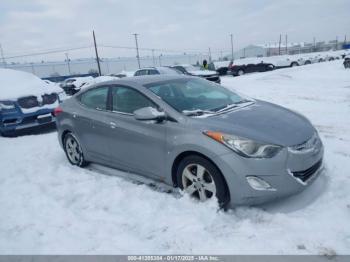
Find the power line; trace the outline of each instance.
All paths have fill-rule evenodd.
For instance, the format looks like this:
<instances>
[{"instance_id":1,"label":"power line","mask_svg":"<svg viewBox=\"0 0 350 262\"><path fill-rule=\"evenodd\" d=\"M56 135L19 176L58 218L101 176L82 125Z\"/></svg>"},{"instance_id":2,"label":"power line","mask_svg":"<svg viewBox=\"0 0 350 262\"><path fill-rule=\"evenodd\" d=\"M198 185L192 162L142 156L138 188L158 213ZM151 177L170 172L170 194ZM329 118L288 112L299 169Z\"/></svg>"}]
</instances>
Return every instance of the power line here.
<instances>
[{"instance_id":1,"label":"power line","mask_svg":"<svg viewBox=\"0 0 350 262\"><path fill-rule=\"evenodd\" d=\"M85 46L83 47L79 47L64 49L60 50L52 51L39 52L26 54L11 56L3 57L6 59L18 58L25 57L35 56L42 55L58 53L61 53L69 51L80 50L94 47L92 46Z\"/></svg>"}]
</instances>

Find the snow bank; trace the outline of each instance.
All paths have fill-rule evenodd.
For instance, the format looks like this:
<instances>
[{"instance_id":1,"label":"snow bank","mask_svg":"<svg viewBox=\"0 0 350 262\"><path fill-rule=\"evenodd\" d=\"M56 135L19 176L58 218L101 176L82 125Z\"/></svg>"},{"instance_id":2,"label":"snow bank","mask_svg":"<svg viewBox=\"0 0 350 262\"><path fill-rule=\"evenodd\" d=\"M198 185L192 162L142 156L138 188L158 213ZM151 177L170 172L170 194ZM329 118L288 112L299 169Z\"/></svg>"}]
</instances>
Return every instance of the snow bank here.
<instances>
[{"instance_id":1,"label":"snow bank","mask_svg":"<svg viewBox=\"0 0 350 262\"><path fill-rule=\"evenodd\" d=\"M61 91L56 85L49 84L32 74L26 72L0 68L0 100L15 100L20 97L27 96L31 95L40 96L46 93L48 94Z\"/></svg>"},{"instance_id":2,"label":"snow bank","mask_svg":"<svg viewBox=\"0 0 350 262\"><path fill-rule=\"evenodd\" d=\"M326 171L306 191L292 198L258 208L240 208L227 212L218 212L215 202L199 203L186 197L157 191L147 186L131 182L112 175L131 175L117 171L106 176L93 165L88 169L81 169L70 165L58 143L56 133L14 138L0 138L0 254L167 254L323 254L350 254L350 174L350 117L349 97L350 87L350 73L343 68L341 61L337 61L235 77L222 77L224 85L256 98L274 102L305 114L316 126L325 145L325 159Z\"/></svg>"}]
</instances>

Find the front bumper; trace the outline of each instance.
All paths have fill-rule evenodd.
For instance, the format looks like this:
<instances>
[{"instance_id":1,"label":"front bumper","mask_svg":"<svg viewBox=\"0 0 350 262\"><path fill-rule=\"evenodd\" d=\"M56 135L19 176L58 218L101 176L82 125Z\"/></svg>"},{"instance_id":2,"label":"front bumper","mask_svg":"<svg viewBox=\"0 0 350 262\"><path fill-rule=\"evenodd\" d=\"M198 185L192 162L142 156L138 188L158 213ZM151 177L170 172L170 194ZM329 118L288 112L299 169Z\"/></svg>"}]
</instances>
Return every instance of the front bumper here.
<instances>
[{"instance_id":1,"label":"front bumper","mask_svg":"<svg viewBox=\"0 0 350 262\"><path fill-rule=\"evenodd\" d=\"M318 176L323 172L323 165L316 166L317 163L322 162L324 152L321 144L317 151L305 154L293 154L285 148L277 155L273 158L269 159L257 159L240 157L234 153L225 154L217 157L215 161L220 168L226 180L230 193L230 207L242 205L257 205L294 195L304 190L313 183ZM267 182L274 190L257 190L252 188L247 181L247 176L255 176ZM311 172L305 181L303 181L295 175L308 170ZM311 170L314 165L315 168Z\"/></svg>"},{"instance_id":2,"label":"front bumper","mask_svg":"<svg viewBox=\"0 0 350 262\"><path fill-rule=\"evenodd\" d=\"M0 122L0 131L5 135L10 135L14 134L23 133L33 130L33 131L40 130L40 128L50 126L55 126L55 118L53 115L53 109L41 109L36 112L32 113L22 114L14 113L16 114L3 114L2 119Z\"/></svg>"}]
</instances>

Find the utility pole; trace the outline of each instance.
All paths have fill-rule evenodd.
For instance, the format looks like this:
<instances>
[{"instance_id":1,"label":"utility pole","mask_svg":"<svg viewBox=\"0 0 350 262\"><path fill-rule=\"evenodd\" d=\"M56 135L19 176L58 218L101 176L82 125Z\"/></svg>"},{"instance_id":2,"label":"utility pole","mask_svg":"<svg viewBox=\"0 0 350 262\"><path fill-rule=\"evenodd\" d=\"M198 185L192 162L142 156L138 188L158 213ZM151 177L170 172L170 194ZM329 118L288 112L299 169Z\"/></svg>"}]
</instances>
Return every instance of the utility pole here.
<instances>
[{"instance_id":1,"label":"utility pole","mask_svg":"<svg viewBox=\"0 0 350 262\"><path fill-rule=\"evenodd\" d=\"M159 66L161 66L161 60L162 54L160 54L159 57Z\"/></svg>"},{"instance_id":2,"label":"utility pole","mask_svg":"<svg viewBox=\"0 0 350 262\"><path fill-rule=\"evenodd\" d=\"M33 62L30 63L31 65L32 72L35 76L35 72L34 63Z\"/></svg>"},{"instance_id":3,"label":"utility pole","mask_svg":"<svg viewBox=\"0 0 350 262\"><path fill-rule=\"evenodd\" d=\"M7 66L4 56L3 50L1 44L0 45L0 50L2 61L4 67L6 68Z\"/></svg>"},{"instance_id":4,"label":"utility pole","mask_svg":"<svg viewBox=\"0 0 350 262\"><path fill-rule=\"evenodd\" d=\"M279 42L279 55L281 55L281 35L280 33Z\"/></svg>"},{"instance_id":5,"label":"utility pole","mask_svg":"<svg viewBox=\"0 0 350 262\"><path fill-rule=\"evenodd\" d=\"M140 70L141 67L140 63L139 50L138 45L138 41L137 37L138 35L139 34L135 33L133 34L135 38L135 41L137 54L136 58L137 56L138 66Z\"/></svg>"},{"instance_id":6,"label":"utility pole","mask_svg":"<svg viewBox=\"0 0 350 262\"><path fill-rule=\"evenodd\" d=\"M231 44L231 61L235 60L234 59L233 52L233 36L234 35L230 34Z\"/></svg>"},{"instance_id":7,"label":"utility pole","mask_svg":"<svg viewBox=\"0 0 350 262\"><path fill-rule=\"evenodd\" d=\"M220 54L220 61L224 60L223 59L223 53L221 49Z\"/></svg>"},{"instance_id":8,"label":"utility pole","mask_svg":"<svg viewBox=\"0 0 350 262\"><path fill-rule=\"evenodd\" d=\"M209 62L210 64L212 59L211 56L211 51L210 46L208 51L209 51L208 55L209 53Z\"/></svg>"},{"instance_id":9,"label":"utility pole","mask_svg":"<svg viewBox=\"0 0 350 262\"><path fill-rule=\"evenodd\" d=\"M67 64L69 75L71 75L70 60L68 54L69 53L65 53Z\"/></svg>"},{"instance_id":10,"label":"utility pole","mask_svg":"<svg viewBox=\"0 0 350 262\"><path fill-rule=\"evenodd\" d=\"M335 50L338 50L338 36L336 36L335 46Z\"/></svg>"},{"instance_id":11,"label":"utility pole","mask_svg":"<svg viewBox=\"0 0 350 262\"><path fill-rule=\"evenodd\" d=\"M285 45L286 56L288 53L288 37L286 33L285 38L285 43L286 47Z\"/></svg>"},{"instance_id":12,"label":"utility pole","mask_svg":"<svg viewBox=\"0 0 350 262\"><path fill-rule=\"evenodd\" d=\"M344 45L346 45L347 41L347 35L345 35L344 40Z\"/></svg>"},{"instance_id":13,"label":"utility pole","mask_svg":"<svg viewBox=\"0 0 350 262\"><path fill-rule=\"evenodd\" d=\"M155 62L154 49L152 49L152 55L153 65L155 68L155 65L156 67Z\"/></svg>"},{"instance_id":14,"label":"utility pole","mask_svg":"<svg viewBox=\"0 0 350 262\"><path fill-rule=\"evenodd\" d=\"M313 39L314 53L316 50L316 39L314 36Z\"/></svg>"},{"instance_id":15,"label":"utility pole","mask_svg":"<svg viewBox=\"0 0 350 262\"><path fill-rule=\"evenodd\" d=\"M93 31L93 36L95 51L97 64L98 66L98 67L99 76L103 75L101 73L100 60L98 54L96 40L94 30Z\"/></svg>"}]
</instances>

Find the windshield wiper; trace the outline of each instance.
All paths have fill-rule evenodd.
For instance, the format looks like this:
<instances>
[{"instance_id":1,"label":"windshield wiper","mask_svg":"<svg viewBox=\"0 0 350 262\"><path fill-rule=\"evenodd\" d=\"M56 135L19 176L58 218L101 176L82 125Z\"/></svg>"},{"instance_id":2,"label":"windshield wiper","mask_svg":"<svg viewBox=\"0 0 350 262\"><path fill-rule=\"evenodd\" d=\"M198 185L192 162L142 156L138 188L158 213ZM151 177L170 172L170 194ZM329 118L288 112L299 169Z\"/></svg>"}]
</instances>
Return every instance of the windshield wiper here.
<instances>
[{"instance_id":1,"label":"windshield wiper","mask_svg":"<svg viewBox=\"0 0 350 262\"><path fill-rule=\"evenodd\" d=\"M238 105L243 103L250 102L252 101L248 100L244 99L246 100L242 100L238 102L232 104L228 104L214 109L212 110L216 112L214 113L219 113L232 109L236 107L238 107Z\"/></svg>"},{"instance_id":2,"label":"windshield wiper","mask_svg":"<svg viewBox=\"0 0 350 262\"><path fill-rule=\"evenodd\" d=\"M217 113L212 111L206 110L196 109L194 110L184 110L182 111L184 115L189 116L201 116L205 114L213 114Z\"/></svg>"},{"instance_id":3,"label":"windshield wiper","mask_svg":"<svg viewBox=\"0 0 350 262\"><path fill-rule=\"evenodd\" d=\"M225 105L221 107L215 108L215 112L218 113L220 113L231 109L237 107L237 104L229 104Z\"/></svg>"}]
</instances>

